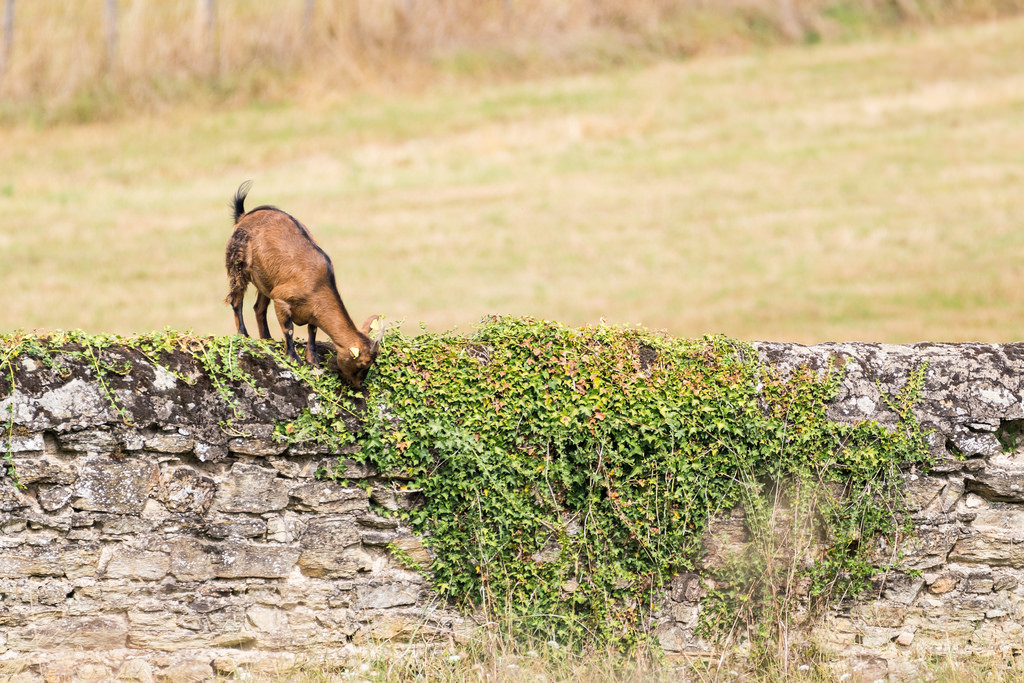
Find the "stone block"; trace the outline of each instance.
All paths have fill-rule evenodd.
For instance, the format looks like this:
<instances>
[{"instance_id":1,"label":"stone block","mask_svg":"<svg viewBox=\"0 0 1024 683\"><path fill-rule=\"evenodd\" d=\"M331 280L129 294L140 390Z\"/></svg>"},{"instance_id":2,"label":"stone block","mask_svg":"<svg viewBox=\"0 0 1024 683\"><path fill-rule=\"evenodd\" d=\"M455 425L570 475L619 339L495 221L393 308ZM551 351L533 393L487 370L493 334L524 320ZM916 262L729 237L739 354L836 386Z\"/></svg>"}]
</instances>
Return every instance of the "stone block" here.
<instances>
[{"instance_id":1,"label":"stone block","mask_svg":"<svg viewBox=\"0 0 1024 683\"><path fill-rule=\"evenodd\" d=\"M116 681L127 683L153 683L154 679L154 673L152 665L143 657L131 659L123 663L117 672Z\"/></svg>"},{"instance_id":2,"label":"stone block","mask_svg":"<svg viewBox=\"0 0 1024 683\"><path fill-rule=\"evenodd\" d=\"M297 499L294 509L298 511L311 511L323 514L336 514L354 512L368 512L369 504L366 492L359 488L346 488L332 481L314 481L294 487L291 491L291 495Z\"/></svg>"},{"instance_id":3,"label":"stone block","mask_svg":"<svg viewBox=\"0 0 1024 683\"><path fill-rule=\"evenodd\" d=\"M363 531L360 535L361 543L366 546L385 548L400 535L397 531L375 531Z\"/></svg>"},{"instance_id":4,"label":"stone block","mask_svg":"<svg viewBox=\"0 0 1024 683\"><path fill-rule=\"evenodd\" d=\"M913 511L924 510L939 494L946 485L946 479L931 476L911 475L904 485L904 492L909 510Z\"/></svg>"},{"instance_id":5,"label":"stone block","mask_svg":"<svg viewBox=\"0 0 1024 683\"><path fill-rule=\"evenodd\" d=\"M71 579L94 577L97 569L100 553L100 546L96 543L78 543L60 550L60 564L63 568L63 572L66 578Z\"/></svg>"},{"instance_id":6,"label":"stone block","mask_svg":"<svg viewBox=\"0 0 1024 683\"><path fill-rule=\"evenodd\" d=\"M103 578L114 579L143 580L154 581L159 580L166 576L170 568L170 557L165 553L136 550L121 548L116 548L103 573Z\"/></svg>"},{"instance_id":7,"label":"stone block","mask_svg":"<svg viewBox=\"0 0 1024 683\"><path fill-rule=\"evenodd\" d=\"M139 538L147 536L160 526L160 520L147 519L140 517L126 515L98 514L93 517L101 531L101 535L104 540L119 540L127 538Z\"/></svg>"},{"instance_id":8,"label":"stone block","mask_svg":"<svg viewBox=\"0 0 1024 683\"><path fill-rule=\"evenodd\" d=\"M901 568L908 570L926 570L944 565L948 555L959 535L959 530L948 525L941 527L930 526L918 527L916 531L904 546L905 556L901 563Z\"/></svg>"},{"instance_id":9,"label":"stone block","mask_svg":"<svg viewBox=\"0 0 1024 683\"><path fill-rule=\"evenodd\" d=\"M145 611L133 609L129 609L127 613L127 619L130 631L134 633L142 631L167 631L172 630L177 627L177 622L173 614L168 611L163 610Z\"/></svg>"},{"instance_id":10,"label":"stone block","mask_svg":"<svg viewBox=\"0 0 1024 683\"><path fill-rule=\"evenodd\" d=\"M1024 544L1018 539L999 538L986 534L975 534L960 539L954 546L948 558L950 562L970 564L984 564L998 566L1024 566Z\"/></svg>"},{"instance_id":11,"label":"stone block","mask_svg":"<svg viewBox=\"0 0 1024 683\"><path fill-rule=\"evenodd\" d=\"M77 476L70 465L61 459L49 455L39 454L33 454L14 457L15 466L20 482L25 485L36 483L58 484L67 485L73 483Z\"/></svg>"},{"instance_id":12,"label":"stone block","mask_svg":"<svg viewBox=\"0 0 1024 683\"><path fill-rule=\"evenodd\" d=\"M231 604L230 601L224 598L219 598L207 596L200 596L195 599L187 603L188 608L197 613L202 614L206 614L223 609Z\"/></svg>"},{"instance_id":13,"label":"stone block","mask_svg":"<svg viewBox=\"0 0 1024 683\"><path fill-rule=\"evenodd\" d=\"M0 605L10 606L18 602L34 605L41 605L65 607L68 593L74 590L72 583L63 579L53 578L46 580L40 580L36 577L22 579L11 580L0 583L0 592L3 596Z\"/></svg>"},{"instance_id":14,"label":"stone block","mask_svg":"<svg viewBox=\"0 0 1024 683\"><path fill-rule=\"evenodd\" d=\"M267 525L265 520L257 518L244 518L216 520L209 523L206 528L206 535L215 539L246 538L256 538L264 536L267 530Z\"/></svg>"},{"instance_id":15,"label":"stone block","mask_svg":"<svg viewBox=\"0 0 1024 683\"><path fill-rule=\"evenodd\" d=\"M924 621L919 625L917 631L918 635L932 638L949 637L963 637L972 635L976 631L977 624L974 620L960 619L950 616L942 616Z\"/></svg>"},{"instance_id":16,"label":"stone block","mask_svg":"<svg viewBox=\"0 0 1024 683\"><path fill-rule=\"evenodd\" d=\"M1004 573L994 574L994 579L993 590L998 592L1001 591L1009 591L1015 589L1019 583L1018 579L1014 576Z\"/></svg>"},{"instance_id":17,"label":"stone block","mask_svg":"<svg viewBox=\"0 0 1024 683\"><path fill-rule=\"evenodd\" d=\"M360 609L389 609L397 607L415 605L419 594L418 587L405 585L398 583L390 583L377 586L361 586L356 591L356 603Z\"/></svg>"},{"instance_id":18,"label":"stone block","mask_svg":"<svg viewBox=\"0 0 1024 683\"><path fill-rule=\"evenodd\" d=\"M377 476L379 473L376 468L367 463L361 463L349 458L345 458L340 462L336 476L340 478L351 479L365 479Z\"/></svg>"},{"instance_id":19,"label":"stone block","mask_svg":"<svg viewBox=\"0 0 1024 683\"><path fill-rule=\"evenodd\" d=\"M300 549L284 546L246 543L237 541L218 543L206 543L189 538L180 538L170 542L170 572L180 581L205 581L215 578L283 578L289 575L298 562Z\"/></svg>"},{"instance_id":20,"label":"stone block","mask_svg":"<svg viewBox=\"0 0 1024 683\"><path fill-rule=\"evenodd\" d=\"M965 485L963 481L959 479L950 479L947 483L942 492L940 498L940 511L943 513L948 513L954 510L957 504L965 492Z\"/></svg>"},{"instance_id":21,"label":"stone block","mask_svg":"<svg viewBox=\"0 0 1024 683\"><path fill-rule=\"evenodd\" d=\"M246 438L237 438L229 440L228 447L229 452L257 457L265 457L281 455L288 447L287 442L277 442L268 439Z\"/></svg>"},{"instance_id":22,"label":"stone block","mask_svg":"<svg viewBox=\"0 0 1024 683\"><path fill-rule=\"evenodd\" d=\"M373 529L383 529L392 530L397 528L399 523L397 519L379 516L375 514L368 514L358 517L357 522L362 526Z\"/></svg>"},{"instance_id":23,"label":"stone block","mask_svg":"<svg viewBox=\"0 0 1024 683\"><path fill-rule=\"evenodd\" d=\"M79 431L58 434L57 439L62 449L74 452L87 453L95 455L112 453L120 447L120 442L116 434L107 429L87 429Z\"/></svg>"},{"instance_id":24,"label":"stone block","mask_svg":"<svg viewBox=\"0 0 1024 683\"><path fill-rule=\"evenodd\" d=\"M207 512L213 500L216 489L216 485L213 479L202 475L194 469L186 467L179 467L162 477L159 495L159 500L172 512L192 513L201 515Z\"/></svg>"},{"instance_id":25,"label":"stone block","mask_svg":"<svg viewBox=\"0 0 1024 683\"><path fill-rule=\"evenodd\" d=\"M1009 470L987 467L982 470L966 476L964 480L966 490L974 493L989 501L1019 503L1024 502L1024 469Z\"/></svg>"},{"instance_id":26,"label":"stone block","mask_svg":"<svg viewBox=\"0 0 1024 683\"><path fill-rule=\"evenodd\" d=\"M664 620L654 628L653 634L656 639L663 650L668 653L678 653L684 650L689 643L689 635L686 629L680 627L672 620Z\"/></svg>"},{"instance_id":27,"label":"stone block","mask_svg":"<svg viewBox=\"0 0 1024 683\"><path fill-rule=\"evenodd\" d=\"M61 516L41 515L34 511L26 511L24 521L27 527L31 531L36 531L47 530L59 533L66 533L72 528L70 517L65 515ZM27 539L30 544L38 544L47 543L54 537L50 534L38 534L31 536Z\"/></svg>"},{"instance_id":28,"label":"stone block","mask_svg":"<svg viewBox=\"0 0 1024 683\"><path fill-rule=\"evenodd\" d=\"M133 458L117 459L103 457L87 459L82 463L78 478L73 487L72 508L82 510L137 515L141 514L151 490L159 483L159 470L155 463Z\"/></svg>"},{"instance_id":29,"label":"stone block","mask_svg":"<svg viewBox=\"0 0 1024 683\"><path fill-rule=\"evenodd\" d=\"M114 419L109 403L97 385L80 377L75 377L63 385L45 391L35 398L34 404L44 412L48 419L37 416L34 421L44 428L54 425L60 425L72 428L102 421L109 421Z\"/></svg>"},{"instance_id":30,"label":"stone block","mask_svg":"<svg viewBox=\"0 0 1024 683\"><path fill-rule=\"evenodd\" d=\"M137 649L159 650L165 652L175 652L183 650L196 650L210 647L212 635L174 626L169 624L166 628L156 629L132 629L127 635L127 647Z\"/></svg>"},{"instance_id":31,"label":"stone block","mask_svg":"<svg viewBox=\"0 0 1024 683\"><path fill-rule=\"evenodd\" d=\"M909 647L913 642L915 634L913 631L901 631L897 636L894 641L897 644L904 647Z\"/></svg>"},{"instance_id":32,"label":"stone block","mask_svg":"<svg viewBox=\"0 0 1024 683\"><path fill-rule=\"evenodd\" d=\"M160 677L164 683L200 683L212 680L214 676L213 666L208 662L197 659L189 659L173 665L165 669Z\"/></svg>"},{"instance_id":33,"label":"stone block","mask_svg":"<svg viewBox=\"0 0 1024 683\"><path fill-rule=\"evenodd\" d=\"M249 624L258 631L269 632L275 632L289 629L289 622L287 612L283 610L258 605L249 608L246 612L246 617Z\"/></svg>"},{"instance_id":34,"label":"stone block","mask_svg":"<svg viewBox=\"0 0 1024 683\"><path fill-rule=\"evenodd\" d=\"M982 594L992 593L994 582L991 572L979 572L968 575L965 587L965 591L969 593Z\"/></svg>"},{"instance_id":35,"label":"stone block","mask_svg":"<svg viewBox=\"0 0 1024 683\"><path fill-rule=\"evenodd\" d=\"M39 667L44 679L47 683L53 682L74 681L74 683L105 683L112 680L113 670L103 664L90 661L80 661L73 659L54 658L43 662Z\"/></svg>"},{"instance_id":36,"label":"stone block","mask_svg":"<svg viewBox=\"0 0 1024 683\"><path fill-rule=\"evenodd\" d=\"M0 451L5 453L9 452L13 454L29 452L39 452L45 450L45 443L42 433L14 433L8 434L6 428L0 431ZM16 463L20 462L21 458L15 458Z\"/></svg>"},{"instance_id":37,"label":"stone block","mask_svg":"<svg viewBox=\"0 0 1024 683\"><path fill-rule=\"evenodd\" d=\"M976 510L974 518L971 522L971 530L990 537L1024 542L1024 510L1018 509L1014 506L997 505L989 506Z\"/></svg>"},{"instance_id":38,"label":"stone block","mask_svg":"<svg viewBox=\"0 0 1024 683\"><path fill-rule=\"evenodd\" d=\"M364 479L378 475L376 469L367 464L360 464L350 459L339 462L337 458L310 457L290 451L279 457L270 457L265 460L285 476L292 478L317 479L320 474L324 480L353 479Z\"/></svg>"},{"instance_id":39,"label":"stone block","mask_svg":"<svg viewBox=\"0 0 1024 683\"><path fill-rule=\"evenodd\" d=\"M948 438L959 453L968 456L982 456L986 457L998 454L1001 450L1001 445L996 435L992 433L978 433L964 429L956 429Z\"/></svg>"},{"instance_id":40,"label":"stone block","mask_svg":"<svg viewBox=\"0 0 1024 683\"><path fill-rule=\"evenodd\" d=\"M148 450L169 454L180 454L189 452L193 450L195 442L192 436L181 433L176 430L172 431L159 432L146 436L144 440L144 447Z\"/></svg>"},{"instance_id":41,"label":"stone block","mask_svg":"<svg viewBox=\"0 0 1024 683\"><path fill-rule=\"evenodd\" d=\"M221 512L236 513L261 513L282 510L289 504L289 486L288 481L279 477L276 470L245 463L234 463L227 478L222 484L216 496L216 506Z\"/></svg>"},{"instance_id":42,"label":"stone block","mask_svg":"<svg viewBox=\"0 0 1024 683\"><path fill-rule=\"evenodd\" d=\"M700 607L694 604L679 603L672 605L670 611L670 615L677 624L692 629L696 627L698 623L700 615Z\"/></svg>"},{"instance_id":43,"label":"stone block","mask_svg":"<svg viewBox=\"0 0 1024 683\"><path fill-rule=\"evenodd\" d=\"M8 649L15 651L35 652L49 650L108 650L124 648L126 643L128 630L126 620L119 616L89 616L52 619L42 618L32 622L26 628L14 629L8 632Z\"/></svg>"},{"instance_id":44,"label":"stone block","mask_svg":"<svg viewBox=\"0 0 1024 683\"><path fill-rule=\"evenodd\" d=\"M300 544L304 549L317 548L343 548L359 542L360 538L355 522L349 516L326 516L322 517L314 517L308 521L300 539Z\"/></svg>"},{"instance_id":45,"label":"stone block","mask_svg":"<svg viewBox=\"0 0 1024 683\"><path fill-rule=\"evenodd\" d=\"M331 449L328 447L315 441L305 441L288 444L288 455L293 456L319 456L331 454Z\"/></svg>"},{"instance_id":46,"label":"stone block","mask_svg":"<svg viewBox=\"0 0 1024 683\"><path fill-rule=\"evenodd\" d=\"M218 545L202 543L194 539L188 538L173 539L169 544L170 552L170 572L180 581L210 581L215 575L213 566L214 556L217 551Z\"/></svg>"},{"instance_id":47,"label":"stone block","mask_svg":"<svg viewBox=\"0 0 1024 683\"><path fill-rule=\"evenodd\" d=\"M865 624L885 628L897 628L902 626L908 612L908 607L873 603L855 606L851 611L851 615L856 617Z\"/></svg>"},{"instance_id":48,"label":"stone block","mask_svg":"<svg viewBox=\"0 0 1024 683\"><path fill-rule=\"evenodd\" d=\"M952 574L945 573L935 579L928 587L928 591L933 594L939 595L947 593L956 588L960 578Z\"/></svg>"},{"instance_id":49,"label":"stone block","mask_svg":"<svg viewBox=\"0 0 1024 683\"><path fill-rule=\"evenodd\" d=\"M370 498L372 502L390 511L409 510L413 510L422 506L423 502L423 497L421 493L417 491L407 491L398 489L374 487L371 492Z\"/></svg>"},{"instance_id":50,"label":"stone block","mask_svg":"<svg viewBox=\"0 0 1024 683\"><path fill-rule=\"evenodd\" d=\"M216 463L221 462L228 458L229 454L227 448L221 444L196 441L193 447L194 452L197 458L201 462L207 462Z\"/></svg>"},{"instance_id":51,"label":"stone block","mask_svg":"<svg viewBox=\"0 0 1024 683\"><path fill-rule=\"evenodd\" d=\"M266 522L267 531L266 538L267 542L282 543L290 543L294 541L296 537L296 522L283 516L275 515L267 517Z\"/></svg>"},{"instance_id":52,"label":"stone block","mask_svg":"<svg viewBox=\"0 0 1024 683\"><path fill-rule=\"evenodd\" d=\"M427 642L433 641L446 643L461 635L458 631L424 621L421 612L411 614L404 610L399 610L393 613L383 613L375 616L373 620L365 624L355 633L354 640L357 644L372 643L387 641L394 643Z\"/></svg>"},{"instance_id":53,"label":"stone block","mask_svg":"<svg viewBox=\"0 0 1024 683\"><path fill-rule=\"evenodd\" d=\"M211 643L214 647L221 648L239 648L246 649L253 648L257 643L257 638L253 633L237 631L235 632L220 632L212 635Z\"/></svg>"},{"instance_id":54,"label":"stone block","mask_svg":"<svg viewBox=\"0 0 1024 683\"><path fill-rule=\"evenodd\" d=\"M301 457L289 457L286 453L284 456L264 458L264 462L271 466L282 476L291 479L311 479L315 478L317 470L317 463L307 458Z\"/></svg>"},{"instance_id":55,"label":"stone block","mask_svg":"<svg viewBox=\"0 0 1024 683\"><path fill-rule=\"evenodd\" d=\"M37 494L37 498L42 509L48 512L54 512L61 509L69 503L74 493L73 489L68 486L54 486L50 487L40 487Z\"/></svg>"},{"instance_id":56,"label":"stone block","mask_svg":"<svg viewBox=\"0 0 1024 683\"><path fill-rule=\"evenodd\" d=\"M352 550L347 550L343 548L320 548L303 550L298 559L298 564L304 576L319 578L346 579L354 578L362 565L360 558L354 555L359 546L354 546Z\"/></svg>"},{"instance_id":57,"label":"stone block","mask_svg":"<svg viewBox=\"0 0 1024 683\"><path fill-rule=\"evenodd\" d=\"M71 576L81 576L84 568L94 569L98 558L98 551L94 546L60 549L51 544L44 546L22 546L3 550L0 554L0 578L47 577L45 576L59 577L67 574Z\"/></svg>"},{"instance_id":58,"label":"stone block","mask_svg":"<svg viewBox=\"0 0 1024 683\"><path fill-rule=\"evenodd\" d=\"M21 490L16 487L12 480L8 478L4 475L0 475L5 477L0 479L0 512L9 512L26 508L32 505L32 499Z\"/></svg>"},{"instance_id":59,"label":"stone block","mask_svg":"<svg viewBox=\"0 0 1024 683\"><path fill-rule=\"evenodd\" d=\"M860 625L859 629L858 638L858 642L865 648L872 651L879 651L883 650L897 637L899 632L895 629L890 628Z\"/></svg>"},{"instance_id":60,"label":"stone block","mask_svg":"<svg viewBox=\"0 0 1024 683\"><path fill-rule=\"evenodd\" d=\"M919 594L924 586L924 580L920 578L901 577L901 579L896 581L890 581L887 585L883 594L885 598L899 604L906 605L912 604Z\"/></svg>"},{"instance_id":61,"label":"stone block","mask_svg":"<svg viewBox=\"0 0 1024 683\"><path fill-rule=\"evenodd\" d=\"M412 536L406 537L398 538L391 542L391 546L397 549L400 556L408 557L418 567L408 567L411 569L428 569L433 561L433 558L431 554L418 537Z\"/></svg>"}]
</instances>

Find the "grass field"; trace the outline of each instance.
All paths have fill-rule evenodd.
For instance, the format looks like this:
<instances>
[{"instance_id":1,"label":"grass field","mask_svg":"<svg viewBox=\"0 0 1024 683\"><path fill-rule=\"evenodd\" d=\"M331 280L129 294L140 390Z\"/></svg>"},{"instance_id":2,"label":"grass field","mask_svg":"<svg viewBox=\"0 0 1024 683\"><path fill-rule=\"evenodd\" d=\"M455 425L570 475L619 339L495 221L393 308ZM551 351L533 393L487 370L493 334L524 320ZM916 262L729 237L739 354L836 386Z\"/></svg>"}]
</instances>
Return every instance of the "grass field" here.
<instances>
[{"instance_id":1,"label":"grass field","mask_svg":"<svg viewBox=\"0 0 1024 683\"><path fill-rule=\"evenodd\" d=\"M227 202L241 180L255 179L249 204L276 203L308 224L334 261L343 297L357 321L374 312L434 329L470 326L486 314L530 315L575 325L595 322L638 323L684 337L718 332L745 339L916 341L920 339L1010 341L1022 337L1024 229L1024 20L1005 21L841 45L785 48L489 86L449 85L416 94L383 92L339 101L217 110L179 104L159 113L82 125L14 125L0 131L0 330L67 328L126 333L171 327L206 333L232 333L222 254L232 226Z\"/></svg>"}]
</instances>

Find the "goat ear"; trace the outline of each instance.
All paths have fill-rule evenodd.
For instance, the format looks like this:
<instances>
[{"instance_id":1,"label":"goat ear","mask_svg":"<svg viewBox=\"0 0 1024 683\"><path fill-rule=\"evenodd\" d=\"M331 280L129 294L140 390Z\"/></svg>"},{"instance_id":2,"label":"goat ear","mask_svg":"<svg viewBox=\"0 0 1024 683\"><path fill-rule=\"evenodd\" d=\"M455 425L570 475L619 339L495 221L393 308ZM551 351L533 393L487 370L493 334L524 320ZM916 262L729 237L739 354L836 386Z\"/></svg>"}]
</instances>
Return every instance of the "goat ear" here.
<instances>
[{"instance_id":1,"label":"goat ear","mask_svg":"<svg viewBox=\"0 0 1024 683\"><path fill-rule=\"evenodd\" d=\"M361 328L362 333L368 336L377 331L382 325L378 315L372 315L365 320Z\"/></svg>"},{"instance_id":2,"label":"goat ear","mask_svg":"<svg viewBox=\"0 0 1024 683\"><path fill-rule=\"evenodd\" d=\"M358 358L360 354L360 351L358 347L350 347L349 350L352 357L354 359Z\"/></svg>"},{"instance_id":3,"label":"goat ear","mask_svg":"<svg viewBox=\"0 0 1024 683\"><path fill-rule=\"evenodd\" d=\"M366 319L363 324L362 328L362 332L372 339L371 352L376 353L379 345L384 335L385 329L383 322L376 314Z\"/></svg>"}]
</instances>

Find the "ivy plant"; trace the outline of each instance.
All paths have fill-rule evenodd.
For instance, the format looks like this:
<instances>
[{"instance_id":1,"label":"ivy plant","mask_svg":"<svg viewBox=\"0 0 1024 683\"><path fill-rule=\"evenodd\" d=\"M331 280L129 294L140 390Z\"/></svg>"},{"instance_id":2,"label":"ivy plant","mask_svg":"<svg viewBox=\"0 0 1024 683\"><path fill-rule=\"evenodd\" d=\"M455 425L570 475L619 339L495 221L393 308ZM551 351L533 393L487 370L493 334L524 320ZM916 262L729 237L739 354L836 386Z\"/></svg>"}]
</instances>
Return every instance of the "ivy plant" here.
<instances>
[{"instance_id":1,"label":"ivy plant","mask_svg":"<svg viewBox=\"0 0 1024 683\"><path fill-rule=\"evenodd\" d=\"M721 337L684 340L635 329L604 326L576 329L533 319L490 318L469 336L426 333L410 338L394 331L387 337L371 378L363 430L354 437L361 449L357 457L388 473L400 475L403 489L421 492L422 507L401 513L425 537L437 556L430 568L436 589L451 600L484 607L514 627L561 642L609 642L632 647L647 637L666 582L678 571L701 569L702 538L713 518L741 504L755 510L785 481L818 482L835 494L813 503L825 541L817 562L806 572L819 596L836 587L858 591L880 567L869 560L869 539L894 531L899 520L898 467L926 460L929 454L909 407L915 387L893 400L901 428L892 431L870 421L848 426L829 420L825 409L839 387L841 369L782 377L758 363L751 346ZM307 414L302 431L315 431Z\"/></svg>"}]
</instances>

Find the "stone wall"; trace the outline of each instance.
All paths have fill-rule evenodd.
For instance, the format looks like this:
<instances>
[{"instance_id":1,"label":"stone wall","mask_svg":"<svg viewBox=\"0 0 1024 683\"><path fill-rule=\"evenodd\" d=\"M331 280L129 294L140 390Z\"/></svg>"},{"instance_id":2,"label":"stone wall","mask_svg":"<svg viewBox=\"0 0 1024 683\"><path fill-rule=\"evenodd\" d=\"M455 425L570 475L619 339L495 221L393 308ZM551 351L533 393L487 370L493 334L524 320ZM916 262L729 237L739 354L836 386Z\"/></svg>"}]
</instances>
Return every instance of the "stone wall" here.
<instances>
[{"instance_id":1,"label":"stone wall","mask_svg":"<svg viewBox=\"0 0 1024 683\"><path fill-rule=\"evenodd\" d=\"M760 358L786 372L803 364L821 370L829 363L848 368L842 388L829 413L834 420L851 422L870 419L893 426L896 417L886 406L883 396L896 394L912 369L927 363L926 385L915 413L929 432L929 445L938 462L929 472L912 471L905 473L905 488L912 513L912 538L900 548L888 548L889 553L906 553L898 571L877 578L874 590L861 601L844 600L812 625L808 640L835 659L838 671L853 673L856 680L913 680L928 670L926 661L984 656L1012 663L1024 652L1024 437L1024 344L919 344L904 346L856 343L824 344L810 347L781 343L757 343ZM693 633L703 591L696 575L677 576L669 592L658 634L668 650L707 656L714 650ZM742 544L745 540L741 512L735 517L717 521L711 533Z\"/></svg>"},{"instance_id":2,"label":"stone wall","mask_svg":"<svg viewBox=\"0 0 1024 683\"><path fill-rule=\"evenodd\" d=\"M0 477L0 675L25 680L193 680L243 670L282 671L300 659L338 661L373 643L459 639L473 621L439 605L421 575L402 564L402 556L427 565L430 556L409 529L373 510L416 505L415 497L370 469L347 460L348 487L316 478L317 470L335 465L339 455L311 445L287 446L272 439L274 420L288 420L316 400L303 385L275 364L244 357L245 380L227 387L211 381L188 353L164 354L159 366L135 349L104 350L101 362L59 356L47 363L23 357L14 362L14 383L0 378L0 411L21 489ZM779 343L758 343L759 357L786 372L799 365L848 364L842 391L830 409L833 419L895 421L881 397L901 387L912 369L928 362L926 387L917 411L940 463L932 471L905 474L916 532L901 571L879 579L877 591L863 601L841 603L818 624L812 638L861 679L911 678L925 656L980 653L1014 657L1024 645L1024 345L932 345L827 344L810 347ZM655 630L666 650L699 657L714 650L693 633L704 589L697 575L682 575L671 584ZM719 520L717 532L743 543L742 518Z\"/></svg>"},{"instance_id":3,"label":"stone wall","mask_svg":"<svg viewBox=\"0 0 1024 683\"><path fill-rule=\"evenodd\" d=\"M311 400L303 386L275 365L245 357L241 365L252 381L217 388L187 354L164 355L159 366L132 349L104 351L103 367L133 367L124 377L110 371L99 381L97 366L80 358L56 358L59 367L48 368L29 358L16 361L15 391L0 383L0 416L13 415L12 456L23 490L0 477L0 678L17 675L19 680L200 680L241 670L284 673L298 660L339 661L370 642L418 639L449 640L467 625L461 616L438 608L423 577L397 560L391 549L426 565L430 561L419 540L394 519L375 514L370 500L394 509L414 502L391 492L374 471L347 460L348 488L316 478L317 469L338 464L338 455L310 446L286 446L271 439L274 420L292 418Z\"/></svg>"}]
</instances>

